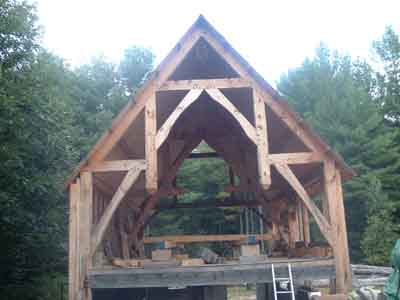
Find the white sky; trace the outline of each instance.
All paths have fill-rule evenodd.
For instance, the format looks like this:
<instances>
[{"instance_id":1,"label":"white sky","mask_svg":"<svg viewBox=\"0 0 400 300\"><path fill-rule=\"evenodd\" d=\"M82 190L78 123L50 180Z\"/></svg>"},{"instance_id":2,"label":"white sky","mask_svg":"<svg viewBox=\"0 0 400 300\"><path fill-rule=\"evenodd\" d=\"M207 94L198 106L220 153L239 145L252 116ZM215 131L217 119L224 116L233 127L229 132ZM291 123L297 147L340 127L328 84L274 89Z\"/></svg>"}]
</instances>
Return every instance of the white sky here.
<instances>
[{"instance_id":1,"label":"white sky","mask_svg":"<svg viewBox=\"0 0 400 300\"><path fill-rule=\"evenodd\" d=\"M272 84L286 71L301 64L305 57L313 55L316 48L322 40L330 47L350 55L371 58L371 42L381 36L386 25L391 25L400 33L400 0L314 0L265 0L261 1L181 0L156 1L152 0L36 0L38 4L40 23L44 26L45 32L43 41L45 46L74 65L86 62L94 55L103 54L116 62L121 57L124 49L130 45L139 45L151 48L157 57L157 61L161 60L196 19L201 12L219 32Z\"/></svg>"}]
</instances>

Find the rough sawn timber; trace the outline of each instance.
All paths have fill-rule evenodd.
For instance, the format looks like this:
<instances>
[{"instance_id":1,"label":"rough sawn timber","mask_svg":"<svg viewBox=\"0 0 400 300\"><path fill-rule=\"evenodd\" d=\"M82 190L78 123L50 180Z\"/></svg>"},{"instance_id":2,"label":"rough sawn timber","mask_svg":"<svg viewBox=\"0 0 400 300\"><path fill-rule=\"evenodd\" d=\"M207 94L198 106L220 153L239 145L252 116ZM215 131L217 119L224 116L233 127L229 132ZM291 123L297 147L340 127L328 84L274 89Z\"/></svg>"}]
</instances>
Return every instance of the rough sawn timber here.
<instances>
[{"instance_id":1,"label":"rough sawn timber","mask_svg":"<svg viewBox=\"0 0 400 300\"><path fill-rule=\"evenodd\" d=\"M260 283L272 281L271 262L256 262L258 263L243 264L207 265L194 267L152 268L145 269L140 268L101 270L90 270L88 277L88 284L90 288L98 289L115 288L165 287L182 286L234 285L240 285L248 283ZM306 280L330 278L334 273L334 263L332 259L311 260L294 260L290 261L294 278L296 283L302 283ZM272 261L277 271L281 268L287 268L288 259L279 261Z\"/></svg>"}]
</instances>

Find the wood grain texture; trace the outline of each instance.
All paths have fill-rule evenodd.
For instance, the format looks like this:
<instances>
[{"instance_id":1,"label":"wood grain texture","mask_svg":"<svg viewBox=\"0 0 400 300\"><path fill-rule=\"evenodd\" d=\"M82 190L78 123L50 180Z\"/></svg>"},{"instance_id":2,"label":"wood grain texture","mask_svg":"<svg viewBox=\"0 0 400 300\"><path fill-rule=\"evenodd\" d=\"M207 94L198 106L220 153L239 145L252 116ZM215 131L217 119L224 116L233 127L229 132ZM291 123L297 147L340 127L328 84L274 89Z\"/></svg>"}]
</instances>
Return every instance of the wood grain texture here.
<instances>
[{"instance_id":1,"label":"wood grain texture","mask_svg":"<svg viewBox=\"0 0 400 300\"><path fill-rule=\"evenodd\" d=\"M265 190L267 190L271 184L271 178L270 165L268 160L269 156L268 134L267 125L267 120L266 116L265 103L259 95L256 90L253 89L253 100L254 114L255 124L256 138L258 170L259 180L261 187Z\"/></svg>"},{"instance_id":2,"label":"wood grain texture","mask_svg":"<svg viewBox=\"0 0 400 300\"><path fill-rule=\"evenodd\" d=\"M330 244L332 246L333 242L331 236L331 228L329 223L322 214L319 209L315 204L310 198L308 194L300 182L295 175L291 170L290 167L284 164L274 164L277 170L287 181L292 187L296 192L301 200L302 200L304 204L313 216L321 231L325 238Z\"/></svg>"},{"instance_id":3,"label":"wood grain texture","mask_svg":"<svg viewBox=\"0 0 400 300\"><path fill-rule=\"evenodd\" d=\"M332 259L307 260L289 260L275 260L267 262L262 262L243 264L209 265L190 267L145 268L118 269L106 270L93 270L89 273L88 282L89 287L94 288L126 288L184 286L242 285L248 283L254 283L271 282L272 278L271 263L274 263L275 270L287 268L287 262L291 263L293 275L296 284L302 284L304 280L327 279L331 277L334 273L334 263Z\"/></svg>"},{"instance_id":4,"label":"wood grain texture","mask_svg":"<svg viewBox=\"0 0 400 300\"><path fill-rule=\"evenodd\" d=\"M188 92L172 113L168 117L167 119L157 132L156 141L156 148L159 149L164 142L166 140L176 121L183 112L194 102L198 99L203 90L201 89L193 89Z\"/></svg>"},{"instance_id":5,"label":"wood grain texture","mask_svg":"<svg viewBox=\"0 0 400 300\"><path fill-rule=\"evenodd\" d=\"M79 253L78 244L79 240L78 229L78 220L79 214L78 207L80 199L80 179L77 179L76 182L70 185L69 196L70 201L69 220L69 300L76 300L77 294L77 290L79 286L79 274L78 270L79 264Z\"/></svg>"},{"instance_id":6,"label":"wood grain texture","mask_svg":"<svg viewBox=\"0 0 400 300\"><path fill-rule=\"evenodd\" d=\"M135 182L141 173L144 169L144 167L139 168L133 168L128 171L121 183L101 217L99 222L93 232L91 240L91 244L92 254L94 252L102 240L105 232L116 210L126 194L130 188Z\"/></svg>"},{"instance_id":7,"label":"wood grain texture","mask_svg":"<svg viewBox=\"0 0 400 300\"><path fill-rule=\"evenodd\" d=\"M235 241L246 241L249 237L249 235L239 234L230 234L226 235L186 235L168 236L148 237L144 238L144 244L156 243L166 241L170 241L176 243L193 243L212 242ZM267 240L272 240L273 236L270 234L265 234L261 235L259 234L255 236L258 241Z\"/></svg>"},{"instance_id":8,"label":"wood grain texture","mask_svg":"<svg viewBox=\"0 0 400 300\"><path fill-rule=\"evenodd\" d=\"M250 140L256 144L257 139L256 138L256 134L254 126L246 119L243 115L229 100L219 89L206 89L206 91L214 101L215 101L225 108L238 122Z\"/></svg>"},{"instance_id":9,"label":"wood grain texture","mask_svg":"<svg viewBox=\"0 0 400 300\"><path fill-rule=\"evenodd\" d=\"M218 88L218 89L231 88L250 88L251 86L250 82L245 80L241 78L224 78L220 79L207 79L187 80L165 81L158 89L159 91L180 90L205 89Z\"/></svg>"},{"instance_id":10,"label":"wood grain texture","mask_svg":"<svg viewBox=\"0 0 400 300\"><path fill-rule=\"evenodd\" d=\"M145 175L146 179L146 189L149 193L153 193L157 190L158 186L158 160L156 143L157 125L157 113L156 96L154 93L148 100L146 104L145 113L145 143L146 169Z\"/></svg>"}]
</instances>

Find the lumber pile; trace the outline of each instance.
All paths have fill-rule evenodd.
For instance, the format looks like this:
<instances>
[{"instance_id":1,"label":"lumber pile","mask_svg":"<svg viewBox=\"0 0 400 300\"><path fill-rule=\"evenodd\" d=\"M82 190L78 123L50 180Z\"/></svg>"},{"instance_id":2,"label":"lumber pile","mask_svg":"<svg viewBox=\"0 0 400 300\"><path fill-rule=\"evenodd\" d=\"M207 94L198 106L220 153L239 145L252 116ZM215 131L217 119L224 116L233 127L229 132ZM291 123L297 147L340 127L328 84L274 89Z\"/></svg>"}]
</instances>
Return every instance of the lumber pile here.
<instances>
[{"instance_id":1,"label":"lumber pile","mask_svg":"<svg viewBox=\"0 0 400 300\"><path fill-rule=\"evenodd\" d=\"M353 274L353 286L356 287L379 286L383 286L391 273L393 269L390 267L373 266L369 265L354 264L351 265ZM312 282L312 287L325 287L329 286L329 280L316 280Z\"/></svg>"}]
</instances>

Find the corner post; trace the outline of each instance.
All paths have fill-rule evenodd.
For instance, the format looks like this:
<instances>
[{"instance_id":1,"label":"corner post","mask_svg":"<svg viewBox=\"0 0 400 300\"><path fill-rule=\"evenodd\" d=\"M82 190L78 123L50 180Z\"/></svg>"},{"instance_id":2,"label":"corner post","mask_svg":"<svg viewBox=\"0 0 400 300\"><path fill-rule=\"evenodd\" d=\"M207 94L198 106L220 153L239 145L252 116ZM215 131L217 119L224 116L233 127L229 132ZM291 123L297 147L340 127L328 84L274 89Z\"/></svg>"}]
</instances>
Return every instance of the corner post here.
<instances>
[{"instance_id":1,"label":"corner post","mask_svg":"<svg viewBox=\"0 0 400 300\"><path fill-rule=\"evenodd\" d=\"M265 104L262 98L258 93L254 87L253 89L253 99L254 117L256 137L257 144L258 168L259 180L261 185L264 190L268 189L271 184L271 180L270 165L268 161L269 148L268 143L268 139L267 122Z\"/></svg>"},{"instance_id":2,"label":"corner post","mask_svg":"<svg viewBox=\"0 0 400 300\"><path fill-rule=\"evenodd\" d=\"M145 109L145 144L146 164L147 164L145 173L146 179L146 190L151 194L155 193L158 188L158 174L157 151L156 143L157 129L157 121L156 98L156 93L153 93L151 97L147 101Z\"/></svg>"},{"instance_id":3,"label":"corner post","mask_svg":"<svg viewBox=\"0 0 400 300\"><path fill-rule=\"evenodd\" d=\"M85 282L88 270L92 265L92 261L90 245L91 240L93 205L93 180L92 173L86 171L81 173L81 177L80 181L81 183L79 209L79 225L78 229L79 233L78 245L79 251L79 284L80 296L77 300L91 300L91 290L87 287Z\"/></svg>"},{"instance_id":4,"label":"corner post","mask_svg":"<svg viewBox=\"0 0 400 300\"><path fill-rule=\"evenodd\" d=\"M69 193L70 206L69 209L69 296L68 300L78 300L78 292L80 279L78 265L79 267L79 245L78 240L79 236L78 232L79 226L78 222L79 218L79 212L78 207L80 200L80 181L78 177L75 183L70 184Z\"/></svg>"},{"instance_id":5,"label":"corner post","mask_svg":"<svg viewBox=\"0 0 400 300\"><path fill-rule=\"evenodd\" d=\"M351 286L351 275L349 257L346 225L344 208L340 172L335 166L334 162L326 160L324 163L324 175L325 195L329 210L330 221L332 230L333 250L335 258L336 280L336 293L346 293Z\"/></svg>"}]
</instances>

